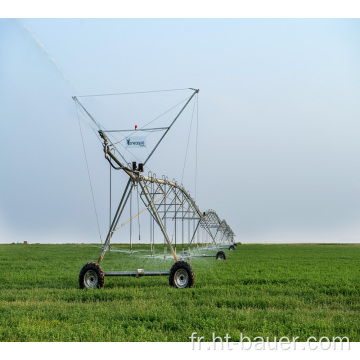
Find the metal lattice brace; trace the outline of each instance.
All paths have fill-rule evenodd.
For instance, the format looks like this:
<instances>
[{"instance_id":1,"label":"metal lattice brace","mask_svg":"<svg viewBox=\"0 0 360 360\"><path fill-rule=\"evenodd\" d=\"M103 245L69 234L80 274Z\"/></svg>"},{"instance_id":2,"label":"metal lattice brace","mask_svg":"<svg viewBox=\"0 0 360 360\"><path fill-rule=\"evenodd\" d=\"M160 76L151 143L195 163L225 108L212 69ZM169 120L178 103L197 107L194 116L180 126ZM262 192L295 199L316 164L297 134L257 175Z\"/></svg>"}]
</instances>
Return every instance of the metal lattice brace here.
<instances>
[{"instance_id":1,"label":"metal lattice brace","mask_svg":"<svg viewBox=\"0 0 360 360\"><path fill-rule=\"evenodd\" d=\"M218 246L221 248L228 248L232 247L233 249L236 244L234 240L235 234L225 220L221 220L217 214L214 210L211 209L205 212L205 218L206 224L202 222L200 224L201 227L207 227L211 229L214 236L217 240Z\"/></svg>"},{"instance_id":2,"label":"metal lattice brace","mask_svg":"<svg viewBox=\"0 0 360 360\"><path fill-rule=\"evenodd\" d=\"M176 182L165 179L158 179L154 177L143 176L140 172L132 170L124 166L108 148L107 138L105 134L101 133L101 135L104 140L104 149L106 156L108 156L128 174L130 178L126 187L104 244L102 252L99 258L98 263L100 264L107 249L111 239L115 231L122 213L127 202L134 184L138 184L142 190L140 196L145 207L149 210L155 221L159 226L162 232L172 254L175 260L178 261L178 259L164 225L163 220L167 218L175 219L182 219L186 216L193 220L198 220L198 227L200 223L210 236L216 249L219 249L205 215L198 208L194 200L186 190ZM150 184L155 184L154 191L151 191ZM155 199L158 194L159 199Z\"/></svg>"}]
</instances>

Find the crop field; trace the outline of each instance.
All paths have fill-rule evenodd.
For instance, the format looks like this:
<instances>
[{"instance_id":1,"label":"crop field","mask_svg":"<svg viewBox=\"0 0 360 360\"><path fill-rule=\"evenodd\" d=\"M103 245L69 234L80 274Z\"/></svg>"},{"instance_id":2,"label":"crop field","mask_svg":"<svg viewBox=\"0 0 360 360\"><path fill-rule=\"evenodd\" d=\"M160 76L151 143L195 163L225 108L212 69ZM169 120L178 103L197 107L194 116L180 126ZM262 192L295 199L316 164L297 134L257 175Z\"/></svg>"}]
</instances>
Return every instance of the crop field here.
<instances>
[{"instance_id":1,"label":"crop field","mask_svg":"<svg viewBox=\"0 0 360 360\"><path fill-rule=\"evenodd\" d=\"M227 251L227 261L218 261L212 258L190 260L196 274L195 287L190 289L178 289L169 287L167 277L119 278L105 278L105 289L80 290L78 284L78 273L86 262L95 260L101 250L91 245L66 244L62 245L15 244L0 246L0 341L188 341L191 334L196 331L206 341L212 341L212 333L224 337L227 333L237 342L241 332L252 339L258 336L265 338L296 337L303 341L312 335L318 339L322 337L346 336L352 341L360 341L360 245L239 245L234 252ZM131 255L116 251L124 247L114 245L111 252L106 254L102 266L104 270L169 270L174 261L145 258L147 248L139 245L136 250L144 250ZM157 250L160 254L162 250L160 246Z\"/></svg>"}]
</instances>

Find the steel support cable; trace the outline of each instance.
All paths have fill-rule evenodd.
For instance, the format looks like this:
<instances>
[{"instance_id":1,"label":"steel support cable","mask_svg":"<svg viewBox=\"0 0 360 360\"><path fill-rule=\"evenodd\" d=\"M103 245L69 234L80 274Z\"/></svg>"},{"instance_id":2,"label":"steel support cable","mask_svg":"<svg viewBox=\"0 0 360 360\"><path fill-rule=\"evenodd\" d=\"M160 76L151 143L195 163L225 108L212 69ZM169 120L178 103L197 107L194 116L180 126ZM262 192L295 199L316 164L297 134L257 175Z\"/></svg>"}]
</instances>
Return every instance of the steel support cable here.
<instances>
[{"instance_id":1,"label":"steel support cable","mask_svg":"<svg viewBox=\"0 0 360 360\"><path fill-rule=\"evenodd\" d=\"M127 161L124 156L127 150L134 158L140 162L142 161L122 144L122 142L127 138L123 136L123 139L119 140L111 133L116 132L112 130L106 130L105 128L104 132L109 133L109 135L113 137L115 140L115 142L112 142L109 138L109 140L118 153L123 159L127 164ZM147 126L164 115L183 103L188 100L192 96L188 97L187 97L183 100L174 106L158 116L154 119L147 123L139 129L143 130L145 126ZM124 148L124 152L122 155L120 152L116 147L115 144L119 144ZM127 137L132 136L132 135L137 132L135 131L128 135ZM145 168L146 168L150 170L150 168L144 163ZM169 129L168 126L165 130L167 131ZM100 122L99 125L101 125Z\"/></svg>"},{"instance_id":2,"label":"steel support cable","mask_svg":"<svg viewBox=\"0 0 360 360\"><path fill-rule=\"evenodd\" d=\"M144 131L146 130L145 127L149 125L163 116L183 103L189 99L191 97L187 97L169 109L152 120L147 123L137 130L135 130L129 135L127 137L131 136L140 130ZM108 133L113 132L120 132L122 131L107 130L109 131L104 131ZM166 130L169 128L167 127L161 130ZM124 137L123 139L119 141L119 142L123 141L126 137ZM148 133L147 137L149 135ZM160 129L159 131L161 131Z\"/></svg>"},{"instance_id":3,"label":"steel support cable","mask_svg":"<svg viewBox=\"0 0 360 360\"><path fill-rule=\"evenodd\" d=\"M108 134L113 137L115 139L116 143L114 143L108 138L109 141L115 150L122 158L125 162L126 164L128 163L124 156L122 155L115 145L116 144L120 143L120 145L124 148L124 155L127 150L135 159L137 159L140 163L141 161L141 160L129 150L125 146L119 142L117 138L111 133Z\"/></svg>"},{"instance_id":4,"label":"steel support cable","mask_svg":"<svg viewBox=\"0 0 360 360\"><path fill-rule=\"evenodd\" d=\"M100 123L95 120L82 104L74 95L73 99L75 100L76 104L80 105L83 110L92 121L96 124L99 129L102 128L104 132L105 132L109 131L100 124ZM141 160L137 158L134 154L122 145L120 141L113 135L110 132L110 135L116 140L115 144L109 139L109 140L114 147L115 149L122 158L127 163L126 159L124 157L114 145L119 143L125 148L124 155L126 150L139 161L141 161ZM142 128L143 128L151 123L157 119L173 109L182 103L186 101L189 102L191 99L196 93L195 93L189 97L186 98L176 105L168 110L167 111L143 126ZM185 106L176 117L171 124L167 129L165 133L161 139L163 138L173 124L184 109L186 105ZM144 163L144 166L148 168L146 165L147 160L151 157L149 155L148 157ZM151 155L157 147L160 144L158 143L152 151ZM188 88L187 89L193 90L195 89ZM100 96L106 96L106 94L102 95Z\"/></svg>"},{"instance_id":5,"label":"steel support cable","mask_svg":"<svg viewBox=\"0 0 360 360\"><path fill-rule=\"evenodd\" d=\"M88 126L90 127L101 144L103 147L103 143L99 135L98 130L92 127L90 121L89 123L87 118L83 113L83 112L82 108L78 106L77 102L75 102L75 104L77 112L77 116L79 117L79 113L85 121Z\"/></svg>"},{"instance_id":6,"label":"steel support cable","mask_svg":"<svg viewBox=\"0 0 360 360\"><path fill-rule=\"evenodd\" d=\"M196 140L195 163L195 199L196 201L197 191L197 181L198 163L198 127L199 119L198 104L198 100L199 96L197 96L196 99L197 112L196 127Z\"/></svg>"},{"instance_id":7,"label":"steel support cable","mask_svg":"<svg viewBox=\"0 0 360 360\"><path fill-rule=\"evenodd\" d=\"M145 94L149 93L166 92L179 91L188 90L193 90L189 88L180 88L178 89L173 89L155 90L145 91L129 92L117 93L99 94L82 95L77 97L92 97L111 96L130 95L137 94Z\"/></svg>"},{"instance_id":8,"label":"steel support cable","mask_svg":"<svg viewBox=\"0 0 360 360\"><path fill-rule=\"evenodd\" d=\"M187 101L186 105L184 106L167 129L163 135L160 140L150 154L144 162L144 167L148 168L150 170L146 164L149 159L160 143L161 141L170 129L171 127L183 111L192 98L198 91L198 90L193 89L189 88L190 90L194 90L195 92L189 97L188 97L173 107L173 108L186 101ZM101 124L96 121L80 102L77 98L78 97L73 97L76 103L80 105L81 107L92 121L97 125L100 130L101 127L105 133L108 130L101 125ZM135 158L139 161L141 162L141 160L130 151L122 145L120 141L111 133L108 134L113 137L117 143L115 144L120 143L121 146L126 150ZM110 139L108 139L115 149L116 152L122 157L125 162L126 163L128 162L127 161L124 157L119 151L114 144ZM156 118L145 125L143 126L146 126L152 122L156 120ZM172 109L168 110L169 111Z\"/></svg>"},{"instance_id":9,"label":"steel support cable","mask_svg":"<svg viewBox=\"0 0 360 360\"><path fill-rule=\"evenodd\" d=\"M192 126L193 120L194 111L195 107L195 100L194 102L192 112L191 120L189 130L188 136L186 149L184 162L182 174L181 181L182 184L185 169L187 156L189 144L191 133Z\"/></svg>"},{"instance_id":10,"label":"steel support cable","mask_svg":"<svg viewBox=\"0 0 360 360\"><path fill-rule=\"evenodd\" d=\"M82 142L85 159L88 176L90 186L92 197L94 209L96 217L97 225L100 239L102 245L102 240L100 228L99 223L98 216L96 208L95 200L94 195L91 178L89 168L88 163L85 146L84 141L83 134L82 130L79 116L78 116L77 115L78 120ZM78 115L78 111L77 110L77 114Z\"/></svg>"},{"instance_id":11,"label":"steel support cable","mask_svg":"<svg viewBox=\"0 0 360 360\"><path fill-rule=\"evenodd\" d=\"M88 126L94 130L95 131L98 131L98 129L96 130L95 129L92 125L93 121L91 123L89 120L89 115L85 113L85 112L80 106L79 108L79 104L75 101L77 113L78 117L79 115L80 114L82 118ZM87 116L84 115L86 114Z\"/></svg>"},{"instance_id":12,"label":"steel support cable","mask_svg":"<svg viewBox=\"0 0 360 360\"><path fill-rule=\"evenodd\" d=\"M136 132L149 132L147 133L162 131L169 129L168 128L168 127L147 128L145 128L143 127L147 125L144 125L144 126L135 130L133 129L127 129L109 130L104 131L107 133L116 133L131 132L135 133ZM161 115L153 120L151 121L154 121L160 117L165 114L165 113ZM171 110L170 108L167 112ZM147 134L146 136L148 136Z\"/></svg>"},{"instance_id":13,"label":"steel support cable","mask_svg":"<svg viewBox=\"0 0 360 360\"><path fill-rule=\"evenodd\" d=\"M171 128L175 123L179 117L181 115L192 99L199 91L200 90L191 89L195 91L194 92L189 98L176 116L171 123L168 128L161 137L160 139L152 150L150 154L146 159L144 162L144 166L146 164L158 147Z\"/></svg>"},{"instance_id":14,"label":"steel support cable","mask_svg":"<svg viewBox=\"0 0 360 360\"><path fill-rule=\"evenodd\" d=\"M131 136L137 132L133 131L130 135L124 137L120 140L116 139L114 135L112 135L116 141L117 142L112 143L112 145L116 148L115 146L116 144L120 144L124 149L124 153L122 154L116 149L116 150L126 162L127 162L125 158L124 158L126 150L127 151L133 156L140 162L141 162L141 160L125 147L121 142L125 140L126 138ZM189 96L168 110L158 116L154 119L147 123L139 129L141 130L145 129L144 128L160 118L186 101L190 98ZM109 133L110 136L112 132L116 132L112 130L105 130L106 133ZM150 170L150 168L144 164L145 167ZM165 127L165 131L169 130L168 126L166 129ZM150 134L146 135L149 136Z\"/></svg>"},{"instance_id":15,"label":"steel support cable","mask_svg":"<svg viewBox=\"0 0 360 360\"><path fill-rule=\"evenodd\" d=\"M124 149L124 153L122 154L116 149L116 150L121 156L124 160L126 162L127 162L125 158L124 158L126 151L127 151L140 162L142 161L124 146L122 143L126 138L131 136L137 132L138 130L133 131L130 135L123 137L123 139L119 140L115 138L116 137L110 133L115 132L117 132L113 130L107 131L109 130L105 130L104 132L108 133L117 141L111 144L116 148L115 145L120 144ZM144 128L160 118L183 103L187 101L192 97L190 96L191 97L187 97L169 109L152 120L141 127L139 130L144 130ZM166 127L163 131L168 131L170 127ZM145 168L151 170L148 166L144 163ZM145 137L147 138L150 134L150 133ZM149 158L149 154L148 152L148 157L146 158Z\"/></svg>"},{"instance_id":16,"label":"steel support cable","mask_svg":"<svg viewBox=\"0 0 360 360\"><path fill-rule=\"evenodd\" d=\"M98 130L101 130L100 122L99 124L95 119L87 110L79 100L76 96L74 96L72 97L75 102L81 107L88 116L95 124L97 126Z\"/></svg>"},{"instance_id":17,"label":"steel support cable","mask_svg":"<svg viewBox=\"0 0 360 360\"><path fill-rule=\"evenodd\" d=\"M78 97L73 97L73 98L78 106L79 104L81 108L86 114L97 126L99 130L102 129L105 133L107 130L107 129L94 119L91 115L81 103L77 98ZM112 141L109 139L108 139L114 148L123 159L126 163L127 163L126 159L123 156L119 151L114 145ZM138 161L142 161L136 157L132 152L128 150L130 154L134 156ZM119 144L119 141L115 136L110 133L110 134ZM121 145L127 150L122 144L119 145Z\"/></svg>"},{"instance_id":18,"label":"steel support cable","mask_svg":"<svg viewBox=\"0 0 360 360\"><path fill-rule=\"evenodd\" d=\"M98 125L98 127L104 129L105 133L106 131L106 129L99 123L95 122L95 121L87 111L81 103L81 105L80 109L82 117L85 119L87 119L87 118L83 113L84 111L89 118ZM117 153L122 157L125 162L126 163L127 163L126 159L124 157L114 145L112 141L108 138L109 141ZM103 145L98 133L90 124L87 124L91 127L99 141ZM133 155L138 161L140 161L130 150L129 153ZM76 107L77 105L77 110L79 110L78 105L80 104L76 101L75 100ZM115 140L115 141L119 141L118 140L115 136L110 134ZM121 167L117 168L115 167L111 164L112 165L114 169L118 170L122 168ZM126 148L123 146L125 150L126 152ZM80 114L77 111L78 115Z\"/></svg>"},{"instance_id":19,"label":"steel support cable","mask_svg":"<svg viewBox=\"0 0 360 360\"><path fill-rule=\"evenodd\" d=\"M145 205L146 207L144 208L140 211L138 211L138 213L133 216L131 215L130 219L129 219L113 230L112 229L112 233L113 233L121 228L144 212L146 210L150 208L152 206L148 205L147 207L146 204ZM164 198L166 196L161 196L160 198L155 201L154 200L154 205L155 204Z\"/></svg>"}]
</instances>

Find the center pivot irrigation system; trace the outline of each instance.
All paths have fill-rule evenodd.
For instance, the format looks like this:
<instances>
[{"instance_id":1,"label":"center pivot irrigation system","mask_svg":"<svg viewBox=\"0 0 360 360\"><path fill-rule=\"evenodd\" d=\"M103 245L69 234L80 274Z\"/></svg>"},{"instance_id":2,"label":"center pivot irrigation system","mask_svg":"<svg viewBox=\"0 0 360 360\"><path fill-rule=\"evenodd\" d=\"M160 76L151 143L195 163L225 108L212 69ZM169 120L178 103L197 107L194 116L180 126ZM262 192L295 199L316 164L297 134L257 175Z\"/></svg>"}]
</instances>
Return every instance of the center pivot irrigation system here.
<instances>
[{"instance_id":1,"label":"center pivot irrigation system","mask_svg":"<svg viewBox=\"0 0 360 360\"><path fill-rule=\"evenodd\" d=\"M98 123L76 96L72 97L78 109L96 124L98 134L102 143L106 160L110 163L112 169L123 171L128 176L128 180L113 218L97 262L90 262L84 265L79 274L79 282L80 288L99 288L104 286L106 276L131 276L135 277L150 276L169 276L169 285L178 288L194 287L195 276L192 266L186 261L196 257L226 260L226 253L220 249L235 250L236 244L234 240L235 235L225 220L221 220L214 210L200 211L195 201L187 190L175 180L171 181L166 177L157 178L155 174L149 171L148 176L144 176L144 167L155 151L188 105L199 91L198 89L190 89L192 93L180 110L172 120L169 126L158 128L143 127L139 129L135 125L135 131L140 132L143 131L152 132L160 130L164 132L143 162L139 163L135 161L128 163L117 147L118 142L114 141L111 134L116 131L134 131L134 130L107 130ZM151 255L155 256L155 223L161 231L164 241L164 260L167 256L165 251L170 250L171 255L175 262L169 271L145 271L141 269L133 271L103 271L101 265L104 255L110 248L110 242L115 232L130 222L130 254L133 250L131 223L134 218L146 211L150 213L150 241ZM131 212L132 196L133 191L137 193L138 210L134 216ZM119 225L119 221L125 214L124 209L130 202L130 218ZM181 242L176 243L176 233L181 233ZM214 255L205 252L209 251L217 251ZM181 252L175 250L177 245L181 248ZM139 207L140 199L144 209ZM170 228L174 231L171 236Z\"/></svg>"}]
</instances>

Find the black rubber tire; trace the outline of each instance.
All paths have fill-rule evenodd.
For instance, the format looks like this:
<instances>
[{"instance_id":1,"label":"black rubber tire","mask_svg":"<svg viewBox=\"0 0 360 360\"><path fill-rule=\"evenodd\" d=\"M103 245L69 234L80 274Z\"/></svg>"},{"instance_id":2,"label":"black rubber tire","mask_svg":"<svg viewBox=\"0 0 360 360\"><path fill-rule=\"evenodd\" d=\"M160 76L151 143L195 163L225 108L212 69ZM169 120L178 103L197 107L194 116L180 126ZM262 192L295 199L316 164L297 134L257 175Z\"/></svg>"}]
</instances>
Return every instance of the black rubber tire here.
<instances>
[{"instance_id":1,"label":"black rubber tire","mask_svg":"<svg viewBox=\"0 0 360 360\"><path fill-rule=\"evenodd\" d=\"M226 260L226 255L224 251L218 251L216 255L216 260Z\"/></svg>"},{"instance_id":2,"label":"black rubber tire","mask_svg":"<svg viewBox=\"0 0 360 360\"><path fill-rule=\"evenodd\" d=\"M175 263L174 263L170 270L169 279L169 285L173 287L180 288L191 288L194 286L195 280L195 275L193 270L191 266L188 262L184 261L179 261ZM182 274L186 276L183 279L184 283L182 284L181 285L182 277L181 279ZM187 272L187 277L186 275L184 272Z\"/></svg>"},{"instance_id":3,"label":"black rubber tire","mask_svg":"<svg viewBox=\"0 0 360 360\"><path fill-rule=\"evenodd\" d=\"M236 248L232 245L230 245L229 249L230 251L234 251L235 249Z\"/></svg>"},{"instance_id":4,"label":"black rubber tire","mask_svg":"<svg viewBox=\"0 0 360 360\"><path fill-rule=\"evenodd\" d=\"M81 289L88 288L103 288L104 286L105 280L105 276L103 271L99 264L94 262L90 262L86 264L85 264L81 270L79 276L79 285ZM86 274L90 272L93 274L93 279L92 281L91 275L88 274L89 278L87 280L86 275ZM92 285L94 286L90 286L89 282L94 284Z\"/></svg>"}]
</instances>

